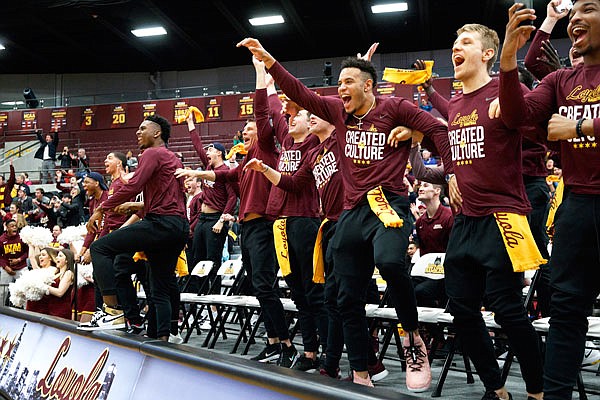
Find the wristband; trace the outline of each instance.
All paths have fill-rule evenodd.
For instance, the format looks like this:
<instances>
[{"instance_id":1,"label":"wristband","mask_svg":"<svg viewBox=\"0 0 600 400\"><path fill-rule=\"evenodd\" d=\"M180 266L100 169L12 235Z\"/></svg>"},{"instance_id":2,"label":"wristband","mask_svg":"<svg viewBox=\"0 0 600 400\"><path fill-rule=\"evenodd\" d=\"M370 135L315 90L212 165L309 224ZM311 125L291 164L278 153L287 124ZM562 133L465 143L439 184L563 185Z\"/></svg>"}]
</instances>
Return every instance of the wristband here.
<instances>
[{"instance_id":1,"label":"wristband","mask_svg":"<svg viewBox=\"0 0 600 400\"><path fill-rule=\"evenodd\" d=\"M577 137L584 137L584 135L582 131L582 125L586 118L582 118L578 120L576 126L576 131Z\"/></svg>"}]
</instances>

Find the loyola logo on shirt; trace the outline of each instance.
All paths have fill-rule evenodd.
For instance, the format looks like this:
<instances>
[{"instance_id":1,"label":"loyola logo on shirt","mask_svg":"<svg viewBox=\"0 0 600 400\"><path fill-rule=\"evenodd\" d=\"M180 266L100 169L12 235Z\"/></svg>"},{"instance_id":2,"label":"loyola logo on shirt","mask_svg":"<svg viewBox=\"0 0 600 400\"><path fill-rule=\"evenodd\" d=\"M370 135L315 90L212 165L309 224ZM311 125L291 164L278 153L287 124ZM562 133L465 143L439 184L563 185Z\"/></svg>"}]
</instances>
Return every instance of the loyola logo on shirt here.
<instances>
[{"instance_id":1,"label":"loyola logo on shirt","mask_svg":"<svg viewBox=\"0 0 600 400\"><path fill-rule=\"evenodd\" d=\"M458 126L463 127L476 125L479 117L477 113L477 109L475 109L468 115L462 115L458 112L455 117L452 121L450 125L453 126Z\"/></svg>"},{"instance_id":2,"label":"loyola logo on shirt","mask_svg":"<svg viewBox=\"0 0 600 400\"><path fill-rule=\"evenodd\" d=\"M577 85L569 94L566 98L566 100L576 100L582 103L595 103L600 101L600 85L592 89L583 89L583 85Z\"/></svg>"}]
</instances>

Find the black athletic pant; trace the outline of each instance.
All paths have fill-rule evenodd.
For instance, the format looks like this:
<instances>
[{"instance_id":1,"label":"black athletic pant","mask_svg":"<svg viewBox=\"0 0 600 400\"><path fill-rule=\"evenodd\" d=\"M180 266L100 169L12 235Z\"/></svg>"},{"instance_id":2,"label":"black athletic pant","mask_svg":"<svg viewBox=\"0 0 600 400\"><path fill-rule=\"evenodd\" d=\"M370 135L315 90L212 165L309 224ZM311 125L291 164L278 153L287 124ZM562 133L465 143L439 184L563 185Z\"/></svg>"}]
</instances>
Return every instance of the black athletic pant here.
<instances>
[{"instance_id":1,"label":"black athletic pant","mask_svg":"<svg viewBox=\"0 0 600 400\"><path fill-rule=\"evenodd\" d=\"M241 245L243 266L247 274L251 279L254 293L260 304L266 331L269 338L289 339L289 333L285 319L283 307L276 290L274 286L276 281L276 259L272 227L274 223L263 218L257 218L241 224Z\"/></svg>"},{"instance_id":2,"label":"black athletic pant","mask_svg":"<svg viewBox=\"0 0 600 400\"><path fill-rule=\"evenodd\" d=\"M139 251L143 251L148 259L148 278L150 289L149 301L155 308L157 337L169 336L172 316L173 312L171 308L178 310L179 304L172 304L175 299L180 299L175 274L175 267L179 256L185 245L189 231L188 219L177 216L168 216L153 214L147 214L144 219L134 224L117 230L95 241L90 247L93 262L99 271L106 271L113 267L115 258L121 254ZM103 287L103 279L102 274L95 273L99 280L99 286Z\"/></svg>"},{"instance_id":3,"label":"black athletic pant","mask_svg":"<svg viewBox=\"0 0 600 400\"><path fill-rule=\"evenodd\" d=\"M454 317L454 325L459 335L466 353L471 358L482 381L487 390L497 390L503 385L492 342L480 311L484 297L489 311L494 311L496 322L501 325L509 340L510 345L518 359L522 374L528 393L537 393L542 391L542 362L538 336L531 324L524 306L522 296L522 274L514 271L498 227L493 215L482 217L469 217L459 214L455 218L447 249L444 265L446 289L449 299L450 311Z\"/></svg>"},{"instance_id":4,"label":"black athletic pant","mask_svg":"<svg viewBox=\"0 0 600 400\"><path fill-rule=\"evenodd\" d=\"M582 195L565 192L565 197L555 216L555 231L550 269L551 277L550 326L546 343L544 382L544 399L570 399L583 358L588 324L587 317L591 314L594 302L600 291L600 195Z\"/></svg>"},{"instance_id":5,"label":"black athletic pant","mask_svg":"<svg viewBox=\"0 0 600 400\"><path fill-rule=\"evenodd\" d=\"M220 293L220 281L215 280L218 270L221 265L224 245L228 233L229 223L224 223L220 233L216 233L212 231L213 226L217 223L222 213L201 213L198 217L198 221L194 229L192 266L195 266L198 262L206 260L213 261L213 267L207 276L200 279L199 288L203 286L203 293ZM209 287L203 281L215 282L215 287Z\"/></svg>"}]
</instances>

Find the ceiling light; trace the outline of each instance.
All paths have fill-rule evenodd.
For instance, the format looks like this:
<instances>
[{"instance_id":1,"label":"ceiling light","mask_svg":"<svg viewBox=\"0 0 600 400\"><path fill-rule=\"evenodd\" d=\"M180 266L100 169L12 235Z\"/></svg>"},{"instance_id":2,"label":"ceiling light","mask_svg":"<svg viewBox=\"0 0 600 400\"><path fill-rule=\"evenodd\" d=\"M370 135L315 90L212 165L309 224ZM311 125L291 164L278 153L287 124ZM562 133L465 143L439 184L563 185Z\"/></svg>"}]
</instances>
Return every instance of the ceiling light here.
<instances>
[{"instance_id":1,"label":"ceiling light","mask_svg":"<svg viewBox=\"0 0 600 400\"><path fill-rule=\"evenodd\" d=\"M0 103L2 105L6 105L13 106L18 105L22 105L26 104L22 101L8 101Z\"/></svg>"},{"instance_id":2,"label":"ceiling light","mask_svg":"<svg viewBox=\"0 0 600 400\"><path fill-rule=\"evenodd\" d=\"M156 26L158 27L153 27L138 29L131 30L131 31L135 36L140 37L157 36L162 35L166 35L167 31L161 26Z\"/></svg>"},{"instance_id":3,"label":"ceiling light","mask_svg":"<svg viewBox=\"0 0 600 400\"><path fill-rule=\"evenodd\" d=\"M0 45L0 50L4 50L5 48L5 46L1 44Z\"/></svg>"},{"instance_id":4,"label":"ceiling light","mask_svg":"<svg viewBox=\"0 0 600 400\"><path fill-rule=\"evenodd\" d=\"M280 15L273 15L275 16L270 16L254 18L249 19L250 24L254 26L268 25L284 23L284 18Z\"/></svg>"},{"instance_id":5,"label":"ceiling light","mask_svg":"<svg viewBox=\"0 0 600 400\"><path fill-rule=\"evenodd\" d=\"M400 2L398 3L394 3L375 5L371 6L372 11L374 14L383 13L400 12L409 10L408 9L408 3L404 2Z\"/></svg>"}]
</instances>

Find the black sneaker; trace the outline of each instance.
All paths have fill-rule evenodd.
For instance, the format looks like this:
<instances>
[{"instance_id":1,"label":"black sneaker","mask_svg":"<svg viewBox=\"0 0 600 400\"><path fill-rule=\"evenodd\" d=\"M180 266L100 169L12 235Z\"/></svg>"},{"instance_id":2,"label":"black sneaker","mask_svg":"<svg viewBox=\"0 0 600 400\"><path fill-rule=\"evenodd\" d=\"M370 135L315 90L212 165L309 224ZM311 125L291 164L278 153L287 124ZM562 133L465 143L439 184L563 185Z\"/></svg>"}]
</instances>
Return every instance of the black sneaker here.
<instances>
[{"instance_id":1,"label":"black sneaker","mask_svg":"<svg viewBox=\"0 0 600 400\"><path fill-rule=\"evenodd\" d=\"M277 365L286 368L293 368L298 358L298 352L293 344L289 346L289 347L282 343L281 346L281 353L278 360Z\"/></svg>"},{"instance_id":2,"label":"black sneaker","mask_svg":"<svg viewBox=\"0 0 600 400\"><path fill-rule=\"evenodd\" d=\"M487 391L482 398L482 400L500 400L500 398L495 391ZM512 396L508 391L508 400L512 400Z\"/></svg>"},{"instance_id":3,"label":"black sneaker","mask_svg":"<svg viewBox=\"0 0 600 400\"><path fill-rule=\"evenodd\" d=\"M320 363L318 358L314 360L309 358L302 354L297 360L294 365L292 369L306 372L310 373L315 372L319 369Z\"/></svg>"},{"instance_id":4,"label":"black sneaker","mask_svg":"<svg viewBox=\"0 0 600 400\"><path fill-rule=\"evenodd\" d=\"M256 356L251 358L251 360L256 361L263 363L267 363L272 361L276 361L279 359L281 352L281 343L275 343L273 344L267 344L265 348Z\"/></svg>"},{"instance_id":5,"label":"black sneaker","mask_svg":"<svg viewBox=\"0 0 600 400\"><path fill-rule=\"evenodd\" d=\"M128 320L127 321L126 332L132 334L136 335L140 335L145 329L145 325L143 321L137 322L132 322Z\"/></svg>"}]
</instances>

